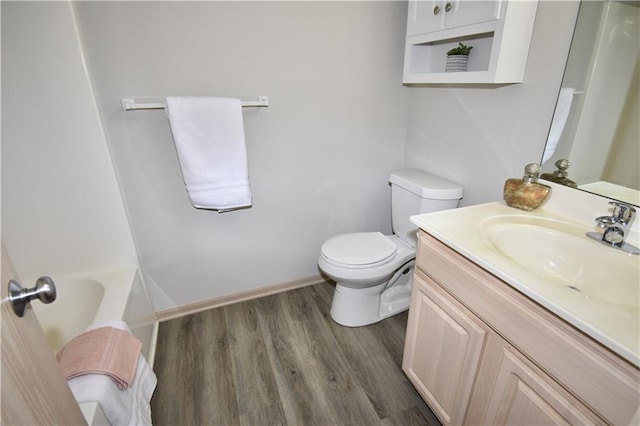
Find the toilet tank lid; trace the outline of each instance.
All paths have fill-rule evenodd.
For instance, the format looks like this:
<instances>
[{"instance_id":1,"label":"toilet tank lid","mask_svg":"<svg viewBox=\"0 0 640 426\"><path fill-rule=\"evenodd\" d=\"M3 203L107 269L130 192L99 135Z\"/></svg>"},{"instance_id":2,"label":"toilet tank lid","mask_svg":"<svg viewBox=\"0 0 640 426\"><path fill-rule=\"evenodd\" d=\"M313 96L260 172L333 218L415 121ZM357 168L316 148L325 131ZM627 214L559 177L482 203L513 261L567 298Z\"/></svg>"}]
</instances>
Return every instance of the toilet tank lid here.
<instances>
[{"instance_id":1,"label":"toilet tank lid","mask_svg":"<svg viewBox=\"0 0 640 426\"><path fill-rule=\"evenodd\" d=\"M463 188L459 185L418 169L402 169L393 172L390 177L390 182L411 192L425 199L448 200L454 200L461 199L463 195Z\"/></svg>"}]
</instances>

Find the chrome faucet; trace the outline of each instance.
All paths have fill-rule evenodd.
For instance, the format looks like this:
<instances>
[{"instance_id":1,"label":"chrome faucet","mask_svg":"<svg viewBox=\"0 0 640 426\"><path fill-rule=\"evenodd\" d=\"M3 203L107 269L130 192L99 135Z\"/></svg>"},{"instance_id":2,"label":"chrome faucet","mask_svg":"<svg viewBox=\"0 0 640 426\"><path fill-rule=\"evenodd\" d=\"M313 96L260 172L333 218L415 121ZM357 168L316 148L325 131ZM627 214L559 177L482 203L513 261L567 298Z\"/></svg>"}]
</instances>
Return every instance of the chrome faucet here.
<instances>
[{"instance_id":1,"label":"chrome faucet","mask_svg":"<svg viewBox=\"0 0 640 426\"><path fill-rule=\"evenodd\" d=\"M640 254L640 249L624 241L625 240L636 217L636 209L632 206L628 204L614 201L609 202L614 208L612 216L603 216L595 218L597 226L604 229L602 234L595 232L587 232L587 236L602 243L632 254Z\"/></svg>"}]
</instances>

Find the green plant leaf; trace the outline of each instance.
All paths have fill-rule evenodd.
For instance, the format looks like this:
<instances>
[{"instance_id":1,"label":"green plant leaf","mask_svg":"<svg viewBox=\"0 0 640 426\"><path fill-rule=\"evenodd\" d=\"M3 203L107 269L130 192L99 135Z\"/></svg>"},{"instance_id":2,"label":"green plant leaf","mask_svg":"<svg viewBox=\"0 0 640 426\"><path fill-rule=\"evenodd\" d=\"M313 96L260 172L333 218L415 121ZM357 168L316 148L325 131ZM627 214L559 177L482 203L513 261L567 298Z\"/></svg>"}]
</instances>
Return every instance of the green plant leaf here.
<instances>
[{"instance_id":1,"label":"green plant leaf","mask_svg":"<svg viewBox=\"0 0 640 426\"><path fill-rule=\"evenodd\" d=\"M473 47L474 46L468 46L460 42L459 41L458 45L460 46L453 48L446 53L448 56L455 55L469 55L470 52Z\"/></svg>"}]
</instances>

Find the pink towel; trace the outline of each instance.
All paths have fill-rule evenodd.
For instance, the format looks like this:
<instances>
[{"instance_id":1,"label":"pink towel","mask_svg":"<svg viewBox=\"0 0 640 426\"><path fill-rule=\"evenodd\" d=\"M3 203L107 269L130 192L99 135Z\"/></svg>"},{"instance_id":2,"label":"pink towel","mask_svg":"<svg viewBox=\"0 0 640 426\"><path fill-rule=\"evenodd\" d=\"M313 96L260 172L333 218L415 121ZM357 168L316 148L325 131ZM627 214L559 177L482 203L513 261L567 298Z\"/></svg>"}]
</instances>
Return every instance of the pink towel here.
<instances>
[{"instance_id":1,"label":"pink towel","mask_svg":"<svg viewBox=\"0 0 640 426\"><path fill-rule=\"evenodd\" d=\"M82 375L94 373L107 375L116 383L119 389L127 389L132 382L135 375L141 348L141 342L128 332L112 327L101 327L83 333L75 337L70 341L58 352L57 357L59 364L66 379L70 379Z\"/></svg>"}]
</instances>

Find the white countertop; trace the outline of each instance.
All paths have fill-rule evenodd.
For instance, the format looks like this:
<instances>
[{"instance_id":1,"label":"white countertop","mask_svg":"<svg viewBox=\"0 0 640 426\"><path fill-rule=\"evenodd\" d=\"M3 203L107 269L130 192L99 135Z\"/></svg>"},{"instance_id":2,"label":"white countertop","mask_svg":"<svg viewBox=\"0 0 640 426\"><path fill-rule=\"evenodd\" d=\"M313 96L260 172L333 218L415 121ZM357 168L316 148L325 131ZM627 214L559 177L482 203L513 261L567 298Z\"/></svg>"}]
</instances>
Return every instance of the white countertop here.
<instances>
[{"instance_id":1,"label":"white countertop","mask_svg":"<svg viewBox=\"0 0 640 426\"><path fill-rule=\"evenodd\" d=\"M569 192L565 200L570 205L562 205L558 200L551 202L533 212L526 212L506 206L502 201L410 217L413 223L467 258L503 280L510 285L634 364L640 367L640 314L637 304L621 305L587 297L564 286L549 284L542 275L527 270L497 251L487 243L486 231L492 217L536 217L570 224L581 232L575 235L580 239L584 231L597 231L593 219L585 221L586 216L594 218L593 211L605 216L608 212L608 201L599 197L590 205L591 200L576 203L575 197L583 197ZM635 262L638 274L633 275L635 282L630 285L640 285L640 256L634 256L619 252L623 262ZM593 250L616 250L584 237L586 242L594 245ZM587 215L567 217L565 212L581 208L587 211ZM554 196L559 198L566 189L554 187ZM522 244L537 244L537 241L522 241ZM604 287L610 283L603 282Z\"/></svg>"}]
</instances>

